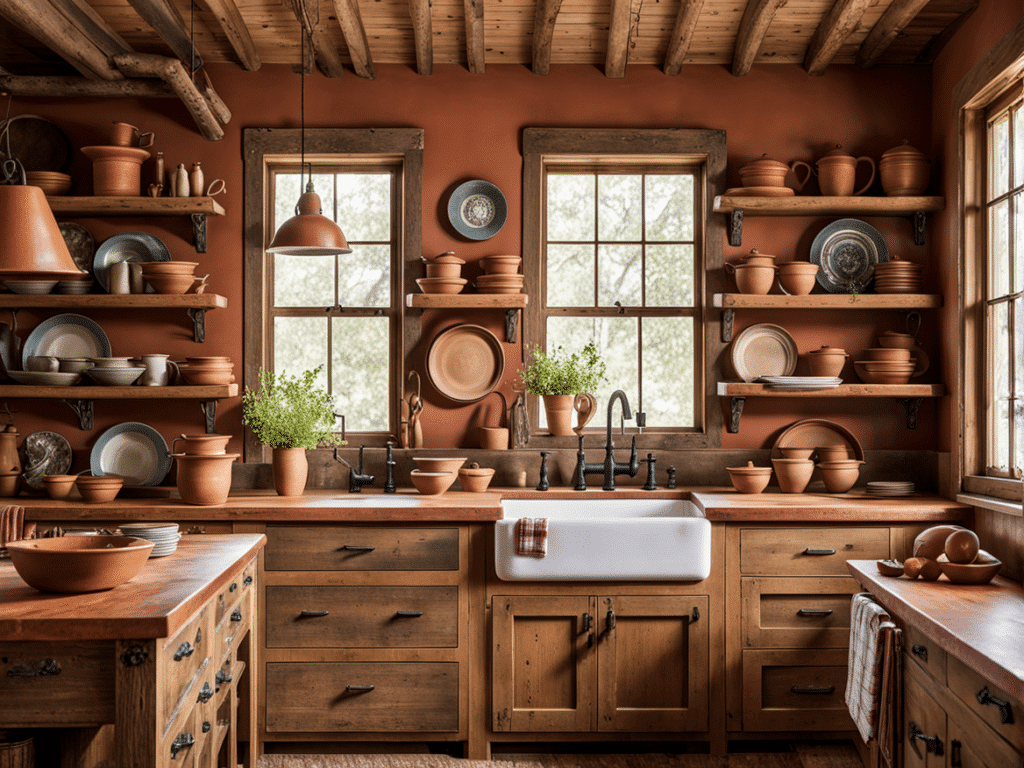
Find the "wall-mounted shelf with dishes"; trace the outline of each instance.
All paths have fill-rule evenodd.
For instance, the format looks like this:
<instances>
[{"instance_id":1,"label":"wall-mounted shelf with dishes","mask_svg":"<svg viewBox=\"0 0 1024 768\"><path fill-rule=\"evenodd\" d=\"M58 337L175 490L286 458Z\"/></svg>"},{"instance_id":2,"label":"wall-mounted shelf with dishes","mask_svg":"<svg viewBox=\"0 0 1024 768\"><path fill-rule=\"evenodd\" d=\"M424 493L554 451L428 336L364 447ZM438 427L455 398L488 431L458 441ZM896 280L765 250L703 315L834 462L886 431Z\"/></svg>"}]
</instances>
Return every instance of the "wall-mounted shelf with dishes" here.
<instances>
[{"instance_id":1,"label":"wall-mounted shelf with dishes","mask_svg":"<svg viewBox=\"0 0 1024 768\"><path fill-rule=\"evenodd\" d=\"M808 196L766 197L738 195L719 195L714 200L714 212L730 215L729 242L733 247L741 245L744 216L799 216L808 217L840 215L845 216L870 216L907 217L912 219L915 245L925 245L925 215L943 210L945 203L944 197L918 196L866 197Z\"/></svg>"},{"instance_id":2,"label":"wall-mounted shelf with dishes","mask_svg":"<svg viewBox=\"0 0 1024 768\"><path fill-rule=\"evenodd\" d=\"M150 197L144 196L122 197L51 196L46 199L55 216L68 218L91 217L189 216L192 224L193 243L197 253L205 253L207 249L206 216L225 216L226 210L212 197Z\"/></svg>"},{"instance_id":3,"label":"wall-mounted shelf with dishes","mask_svg":"<svg viewBox=\"0 0 1024 768\"><path fill-rule=\"evenodd\" d=\"M412 293L406 295L406 306L411 308L432 309L505 309L505 342L516 343L518 319L528 303L528 294L518 293L472 294L442 294Z\"/></svg>"}]
</instances>

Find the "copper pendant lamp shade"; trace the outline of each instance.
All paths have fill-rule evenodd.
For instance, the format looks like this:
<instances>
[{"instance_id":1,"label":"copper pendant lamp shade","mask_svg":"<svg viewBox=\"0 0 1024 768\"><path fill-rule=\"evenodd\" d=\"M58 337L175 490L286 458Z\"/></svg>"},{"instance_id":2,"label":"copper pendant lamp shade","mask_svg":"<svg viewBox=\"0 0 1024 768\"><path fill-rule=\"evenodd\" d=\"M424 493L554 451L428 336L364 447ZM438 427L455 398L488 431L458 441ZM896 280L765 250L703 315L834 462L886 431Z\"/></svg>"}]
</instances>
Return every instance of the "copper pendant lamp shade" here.
<instances>
[{"instance_id":1,"label":"copper pendant lamp shade","mask_svg":"<svg viewBox=\"0 0 1024 768\"><path fill-rule=\"evenodd\" d=\"M322 205L320 197L314 191L313 182L309 181L296 206L296 215L284 222L279 228L267 251L276 254L304 256L330 255L351 253L346 237L338 224L322 214Z\"/></svg>"},{"instance_id":2,"label":"copper pendant lamp shade","mask_svg":"<svg viewBox=\"0 0 1024 768\"><path fill-rule=\"evenodd\" d=\"M16 280L63 279L83 274L72 258L42 189L22 184L0 184L0 279Z\"/></svg>"}]
</instances>

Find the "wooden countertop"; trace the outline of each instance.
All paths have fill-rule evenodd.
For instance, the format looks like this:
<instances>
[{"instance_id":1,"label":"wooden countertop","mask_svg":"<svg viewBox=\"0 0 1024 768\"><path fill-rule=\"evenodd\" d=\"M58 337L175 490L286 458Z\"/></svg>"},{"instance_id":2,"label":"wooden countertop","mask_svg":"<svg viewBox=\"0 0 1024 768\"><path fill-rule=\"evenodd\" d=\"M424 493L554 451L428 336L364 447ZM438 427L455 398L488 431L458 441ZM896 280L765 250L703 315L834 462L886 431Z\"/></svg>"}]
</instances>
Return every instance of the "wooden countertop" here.
<instances>
[{"instance_id":1,"label":"wooden countertop","mask_svg":"<svg viewBox=\"0 0 1024 768\"><path fill-rule=\"evenodd\" d=\"M852 522L943 521L962 520L969 517L973 508L932 494L916 494L910 497L894 498L881 498L870 496L861 491L842 494L812 493L790 494L778 493L742 494L730 489L695 490L690 497L711 521L788 522L796 521L819 522Z\"/></svg>"},{"instance_id":2,"label":"wooden countertop","mask_svg":"<svg viewBox=\"0 0 1024 768\"><path fill-rule=\"evenodd\" d=\"M921 631L945 650L1020 701L1024 701L1024 619L1024 590L1019 584L998 576L988 585L957 585L949 582L944 575L934 582L880 576L873 560L848 560L849 570L861 585L875 596L879 603L909 624Z\"/></svg>"},{"instance_id":3,"label":"wooden countertop","mask_svg":"<svg viewBox=\"0 0 1024 768\"><path fill-rule=\"evenodd\" d=\"M170 636L201 606L227 584L228 576L254 557L267 541L262 534L183 536L175 553L165 557L150 559L134 579L112 590L74 595L40 592L26 585L17 574L10 560L0 562L0 641L45 641L146 639Z\"/></svg>"}]
</instances>

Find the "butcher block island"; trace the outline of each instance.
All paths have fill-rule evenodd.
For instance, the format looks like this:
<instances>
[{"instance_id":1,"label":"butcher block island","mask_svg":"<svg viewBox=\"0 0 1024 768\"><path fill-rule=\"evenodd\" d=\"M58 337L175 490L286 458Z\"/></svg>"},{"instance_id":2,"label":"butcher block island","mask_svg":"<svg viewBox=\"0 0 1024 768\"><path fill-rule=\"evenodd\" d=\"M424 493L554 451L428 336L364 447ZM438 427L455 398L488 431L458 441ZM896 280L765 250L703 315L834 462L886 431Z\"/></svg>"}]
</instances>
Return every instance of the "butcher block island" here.
<instances>
[{"instance_id":1,"label":"butcher block island","mask_svg":"<svg viewBox=\"0 0 1024 768\"><path fill-rule=\"evenodd\" d=\"M266 540L262 534L184 536L175 554L150 559L135 578L109 591L78 594L44 593L26 585L8 560L0 564L0 728L54 729L52 740L35 731L37 752L59 747L61 765L97 765L105 761L119 768L189 765L198 768L239 765L254 768L256 756L255 727L254 642L257 557Z\"/></svg>"}]
</instances>

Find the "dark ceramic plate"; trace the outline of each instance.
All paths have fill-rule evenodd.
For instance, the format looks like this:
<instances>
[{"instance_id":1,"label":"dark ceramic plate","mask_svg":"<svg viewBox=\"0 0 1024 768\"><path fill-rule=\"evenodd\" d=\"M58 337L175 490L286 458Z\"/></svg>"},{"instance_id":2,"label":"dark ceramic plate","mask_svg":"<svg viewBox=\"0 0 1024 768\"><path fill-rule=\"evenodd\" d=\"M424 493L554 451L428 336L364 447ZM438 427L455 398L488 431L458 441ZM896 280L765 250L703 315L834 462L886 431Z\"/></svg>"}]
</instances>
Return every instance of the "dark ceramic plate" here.
<instances>
[{"instance_id":1,"label":"dark ceramic plate","mask_svg":"<svg viewBox=\"0 0 1024 768\"><path fill-rule=\"evenodd\" d=\"M461 185L452 193L448 205L448 213L449 219L456 230L465 237L476 240L488 239L498 233L504 224L507 216L507 205L504 196L496 186L484 180L472 180Z\"/></svg>"},{"instance_id":2,"label":"dark ceramic plate","mask_svg":"<svg viewBox=\"0 0 1024 768\"><path fill-rule=\"evenodd\" d=\"M72 464L72 451L69 443L62 435L48 431L37 431L26 436L22 446L23 483L34 490L44 490L43 477L47 475L60 475L67 474Z\"/></svg>"},{"instance_id":3,"label":"dark ceramic plate","mask_svg":"<svg viewBox=\"0 0 1024 768\"><path fill-rule=\"evenodd\" d=\"M888 248L880 233L871 225L856 219L842 219L828 225L815 237L810 250L810 262L819 265L816 281L829 293L862 292L873 280L875 264L889 261Z\"/></svg>"}]
</instances>

